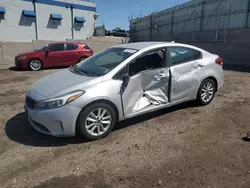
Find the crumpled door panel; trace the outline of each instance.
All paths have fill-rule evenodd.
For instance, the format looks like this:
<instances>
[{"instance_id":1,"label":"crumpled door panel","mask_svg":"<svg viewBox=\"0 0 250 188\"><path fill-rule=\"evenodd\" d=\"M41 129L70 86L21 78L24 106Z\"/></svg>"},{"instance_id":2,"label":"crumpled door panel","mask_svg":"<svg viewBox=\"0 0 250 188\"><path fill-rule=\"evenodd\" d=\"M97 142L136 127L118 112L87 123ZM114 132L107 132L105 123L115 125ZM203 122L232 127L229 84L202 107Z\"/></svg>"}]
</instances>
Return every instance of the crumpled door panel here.
<instances>
[{"instance_id":1,"label":"crumpled door panel","mask_svg":"<svg viewBox=\"0 0 250 188\"><path fill-rule=\"evenodd\" d=\"M168 98L169 84L169 71L168 67L163 69L151 70L142 72L138 75L134 76L130 79L127 87L122 95L123 105L125 117L133 113L141 110L151 105L156 105L167 104L169 100Z\"/></svg>"},{"instance_id":2,"label":"crumpled door panel","mask_svg":"<svg viewBox=\"0 0 250 188\"><path fill-rule=\"evenodd\" d=\"M197 69L196 69L192 66L194 62L188 62L190 63L186 63L174 66L175 67L171 67L172 78L171 95L171 101L173 102L181 100L190 98L192 96L196 96L197 94L198 88L200 84L199 82L199 78L197 76Z\"/></svg>"},{"instance_id":3,"label":"crumpled door panel","mask_svg":"<svg viewBox=\"0 0 250 188\"><path fill-rule=\"evenodd\" d=\"M145 98L147 98L152 104L157 105L164 103L167 103L168 102L168 98L165 93L164 93L162 88L158 88L160 89L150 90L152 91L146 91L144 92Z\"/></svg>"}]
</instances>

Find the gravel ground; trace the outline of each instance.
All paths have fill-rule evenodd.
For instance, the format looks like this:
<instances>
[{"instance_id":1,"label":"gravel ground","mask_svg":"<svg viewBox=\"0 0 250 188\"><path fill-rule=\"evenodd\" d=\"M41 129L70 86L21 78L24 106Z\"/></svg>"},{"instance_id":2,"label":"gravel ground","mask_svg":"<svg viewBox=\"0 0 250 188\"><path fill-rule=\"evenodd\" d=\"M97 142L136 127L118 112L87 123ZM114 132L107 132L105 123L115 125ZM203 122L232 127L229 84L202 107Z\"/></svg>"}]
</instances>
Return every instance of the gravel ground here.
<instances>
[{"instance_id":1,"label":"gravel ground","mask_svg":"<svg viewBox=\"0 0 250 188\"><path fill-rule=\"evenodd\" d=\"M56 188L73 187L95 188L168 187L250 187L250 142L241 140L250 129L250 73L225 71L225 86L217 93L213 102L205 107L198 107L191 103L187 103L119 123L116 129L107 137L98 141L85 143L75 138L55 138L38 133L30 126L24 116L23 107L25 92L36 79L58 70L46 70L38 72L22 71L0 70L0 164L0 187L26 187L47 188L52 187Z\"/></svg>"}]
</instances>

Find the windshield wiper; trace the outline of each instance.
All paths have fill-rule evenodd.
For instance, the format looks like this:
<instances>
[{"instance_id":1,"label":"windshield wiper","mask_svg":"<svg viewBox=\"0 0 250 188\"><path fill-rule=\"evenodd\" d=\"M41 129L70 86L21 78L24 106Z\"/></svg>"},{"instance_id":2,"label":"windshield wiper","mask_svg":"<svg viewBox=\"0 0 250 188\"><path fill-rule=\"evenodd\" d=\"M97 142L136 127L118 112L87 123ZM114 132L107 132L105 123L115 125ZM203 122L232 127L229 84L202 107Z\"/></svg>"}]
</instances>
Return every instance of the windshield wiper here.
<instances>
[{"instance_id":1,"label":"windshield wiper","mask_svg":"<svg viewBox=\"0 0 250 188\"><path fill-rule=\"evenodd\" d=\"M95 77L96 75L92 73L79 69L80 71L81 72L87 75L89 75Z\"/></svg>"},{"instance_id":2,"label":"windshield wiper","mask_svg":"<svg viewBox=\"0 0 250 188\"><path fill-rule=\"evenodd\" d=\"M69 68L69 69L74 72L79 73L83 75L83 74L80 70L78 66L76 64L72 66Z\"/></svg>"},{"instance_id":3,"label":"windshield wiper","mask_svg":"<svg viewBox=\"0 0 250 188\"><path fill-rule=\"evenodd\" d=\"M88 75L96 77L94 76L97 76L91 73L80 69L80 67L76 64L72 66L71 65L70 69L77 73L79 73L83 75Z\"/></svg>"}]
</instances>

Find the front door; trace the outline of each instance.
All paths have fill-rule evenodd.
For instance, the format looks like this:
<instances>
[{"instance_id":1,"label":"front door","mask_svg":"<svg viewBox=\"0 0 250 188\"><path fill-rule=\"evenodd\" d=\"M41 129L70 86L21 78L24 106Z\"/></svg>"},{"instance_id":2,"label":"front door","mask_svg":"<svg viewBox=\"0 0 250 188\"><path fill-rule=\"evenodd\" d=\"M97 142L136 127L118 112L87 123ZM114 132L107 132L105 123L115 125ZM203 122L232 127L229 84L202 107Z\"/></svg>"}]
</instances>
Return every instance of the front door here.
<instances>
[{"instance_id":1,"label":"front door","mask_svg":"<svg viewBox=\"0 0 250 188\"><path fill-rule=\"evenodd\" d=\"M171 102L185 101L191 99L196 96L200 83L199 78L198 80L197 74L202 68L202 64L201 60L202 56L201 52L198 51L194 49L183 47L169 47L169 49L171 61L170 69L171 73L171 95L170 93ZM198 66L200 65L201 67Z\"/></svg>"},{"instance_id":2,"label":"front door","mask_svg":"<svg viewBox=\"0 0 250 188\"><path fill-rule=\"evenodd\" d=\"M138 58L136 60L129 64L128 73L129 71L129 78L128 82L121 93L122 100L123 106L124 116L127 117L131 116L136 113L146 111L157 106L167 105L169 101L169 69L166 65L166 50L163 48L149 52Z\"/></svg>"},{"instance_id":3,"label":"front door","mask_svg":"<svg viewBox=\"0 0 250 188\"><path fill-rule=\"evenodd\" d=\"M49 47L49 51L47 52L45 52L45 62L47 66L55 67L56 66L64 66L67 60L65 59L64 54L65 48L65 44L63 43L58 43L60 44L55 44Z\"/></svg>"}]
</instances>

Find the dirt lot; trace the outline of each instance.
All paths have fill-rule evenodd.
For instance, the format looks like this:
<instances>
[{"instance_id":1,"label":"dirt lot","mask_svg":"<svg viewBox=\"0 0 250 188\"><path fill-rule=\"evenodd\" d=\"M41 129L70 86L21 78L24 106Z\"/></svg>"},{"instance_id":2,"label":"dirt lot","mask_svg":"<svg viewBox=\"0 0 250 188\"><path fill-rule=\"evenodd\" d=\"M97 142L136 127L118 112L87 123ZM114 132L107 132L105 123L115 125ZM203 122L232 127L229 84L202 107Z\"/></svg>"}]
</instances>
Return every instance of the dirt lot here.
<instances>
[{"instance_id":1,"label":"dirt lot","mask_svg":"<svg viewBox=\"0 0 250 188\"><path fill-rule=\"evenodd\" d=\"M40 134L31 128L24 116L23 107L25 92L36 79L48 74L60 70L46 70L39 72L0 70L0 151L0 187L37 187L41 188L54 187L58 188L69 187L119 188L132 187L244 187L250 187L250 142L243 141L242 138L250 129L250 73L235 72L225 71L225 84L222 90L217 94L213 103L205 107L198 107L190 103L177 106L148 115L142 116L120 123L117 129L104 139L94 142L84 143L74 138L55 138Z\"/></svg>"}]
</instances>

